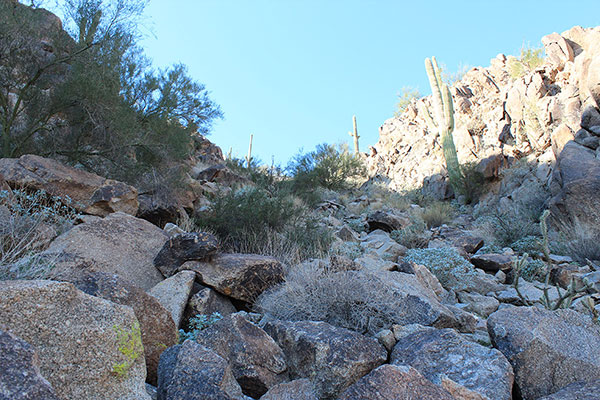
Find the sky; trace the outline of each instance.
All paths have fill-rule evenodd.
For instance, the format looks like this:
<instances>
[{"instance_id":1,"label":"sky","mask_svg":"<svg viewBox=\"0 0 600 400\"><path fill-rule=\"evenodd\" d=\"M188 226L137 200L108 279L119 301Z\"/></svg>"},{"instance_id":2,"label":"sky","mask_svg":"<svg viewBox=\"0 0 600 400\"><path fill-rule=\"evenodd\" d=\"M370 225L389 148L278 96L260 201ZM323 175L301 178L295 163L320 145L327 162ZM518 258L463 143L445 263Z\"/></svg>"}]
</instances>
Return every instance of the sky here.
<instances>
[{"instance_id":1,"label":"sky","mask_svg":"<svg viewBox=\"0 0 600 400\"><path fill-rule=\"evenodd\" d=\"M149 32L141 44L156 66L163 68L179 62L187 65L191 76L206 86L212 99L222 107L225 118L217 122L209 139L221 147L226 154L231 147L234 157L246 156L250 134L254 134L253 155L265 163L285 166L290 158L302 151L311 151L320 143L346 143L352 147L352 138L347 134L352 128L352 116L357 115L361 152L378 141L380 126L394 114L399 93L406 87L413 87L425 95L430 93L423 59L434 55L452 73L464 66L486 66L499 53L518 55L522 46L541 47L541 37L552 32L560 33L576 25L587 27L600 25L600 1L535 1L531 0L475 1L302 0L151 0L145 12Z\"/></svg>"}]
</instances>

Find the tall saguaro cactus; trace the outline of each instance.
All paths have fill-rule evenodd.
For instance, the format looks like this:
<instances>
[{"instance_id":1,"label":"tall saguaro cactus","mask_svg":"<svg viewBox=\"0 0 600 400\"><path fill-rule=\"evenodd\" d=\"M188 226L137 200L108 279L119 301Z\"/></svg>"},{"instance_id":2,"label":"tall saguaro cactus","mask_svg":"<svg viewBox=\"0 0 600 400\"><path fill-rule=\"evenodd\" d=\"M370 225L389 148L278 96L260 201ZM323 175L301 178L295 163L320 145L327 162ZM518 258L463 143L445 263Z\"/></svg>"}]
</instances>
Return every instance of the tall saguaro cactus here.
<instances>
[{"instance_id":1,"label":"tall saguaro cactus","mask_svg":"<svg viewBox=\"0 0 600 400\"><path fill-rule=\"evenodd\" d=\"M247 164L247 168L250 169L252 158L252 150L253 134L250 135L250 140L249 144L248 153L246 158Z\"/></svg>"},{"instance_id":2,"label":"tall saguaro cactus","mask_svg":"<svg viewBox=\"0 0 600 400\"><path fill-rule=\"evenodd\" d=\"M441 72L436 61L435 57L425 59L425 65L429 80L432 92L434 111L434 120L439 132L441 138L443 154L446 162L446 166L449 174L450 182L456 193L462 178L462 172L458 160L456 148L454 144L452 133L454 129L454 114L452 97L448 86L442 81Z\"/></svg>"},{"instance_id":3,"label":"tall saguaro cactus","mask_svg":"<svg viewBox=\"0 0 600 400\"><path fill-rule=\"evenodd\" d=\"M359 144L358 140L360 136L358 135L357 124L357 120L355 114L353 117L353 132L349 132L349 135L353 137L354 141L354 144L355 154L359 154Z\"/></svg>"}]
</instances>

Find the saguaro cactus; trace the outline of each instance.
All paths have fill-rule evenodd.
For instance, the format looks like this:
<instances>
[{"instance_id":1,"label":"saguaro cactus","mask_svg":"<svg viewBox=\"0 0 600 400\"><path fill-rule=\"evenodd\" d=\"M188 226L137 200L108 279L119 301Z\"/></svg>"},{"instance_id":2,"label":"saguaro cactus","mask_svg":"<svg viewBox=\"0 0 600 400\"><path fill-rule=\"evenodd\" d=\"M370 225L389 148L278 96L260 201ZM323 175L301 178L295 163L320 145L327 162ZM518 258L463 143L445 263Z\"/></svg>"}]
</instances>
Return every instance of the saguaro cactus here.
<instances>
[{"instance_id":1,"label":"saguaro cactus","mask_svg":"<svg viewBox=\"0 0 600 400\"><path fill-rule=\"evenodd\" d=\"M452 98L449 88L442 80L440 71L435 57L425 59L425 65L429 80L432 92L434 111L434 121L437 126L441 139L443 152L451 184L457 193L459 190L458 186L462 179L462 172L458 161L457 152L453 140L452 133L454 129L454 114Z\"/></svg>"},{"instance_id":2,"label":"saguaro cactus","mask_svg":"<svg viewBox=\"0 0 600 400\"><path fill-rule=\"evenodd\" d=\"M250 169L252 157L251 154L252 154L252 150L253 134L251 134L250 137L250 139L248 153L246 158L247 164L247 168Z\"/></svg>"},{"instance_id":3,"label":"saguaro cactus","mask_svg":"<svg viewBox=\"0 0 600 400\"><path fill-rule=\"evenodd\" d=\"M359 144L358 140L360 136L358 135L357 126L357 120L355 114L353 117L353 132L349 132L348 134L353 137L354 141L354 145L355 153L358 154L359 152Z\"/></svg>"}]
</instances>

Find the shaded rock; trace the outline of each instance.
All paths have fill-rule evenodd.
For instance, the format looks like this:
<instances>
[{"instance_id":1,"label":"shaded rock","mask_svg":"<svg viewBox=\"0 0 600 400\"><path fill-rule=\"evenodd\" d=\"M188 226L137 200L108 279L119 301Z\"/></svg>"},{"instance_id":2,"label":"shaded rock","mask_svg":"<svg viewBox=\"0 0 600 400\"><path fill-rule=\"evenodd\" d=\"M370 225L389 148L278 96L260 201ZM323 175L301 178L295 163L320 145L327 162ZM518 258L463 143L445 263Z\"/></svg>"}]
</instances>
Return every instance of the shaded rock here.
<instances>
[{"instance_id":1,"label":"shaded rock","mask_svg":"<svg viewBox=\"0 0 600 400\"><path fill-rule=\"evenodd\" d=\"M184 262L196 260L201 261L213 255L217 252L219 245L217 238L212 234L201 232L195 232L191 233L183 233L170 237L156 256L154 260L154 264L161 272L166 277L172 276Z\"/></svg>"},{"instance_id":2,"label":"shaded rock","mask_svg":"<svg viewBox=\"0 0 600 400\"><path fill-rule=\"evenodd\" d=\"M0 281L0 319L7 329L35 347L39 356L41 374L48 379L59 398L72 399L129 399L133 400L148 399L145 389L146 369L138 322L131 308L86 294L76 289L72 284L49 281Z\"/></svg>"},{"instance_id":3,"label":"shaded rock","mask_svg":"<svg viewBox=\"0 0 600 400\"><path fill-rule=\"evenodd\" d=\"M143 289L148 290L164 279L160 272L153 266L153 259L159 250L167 240L166 234L160 229L148 222L123 213L114 213L104 218L78 225L74 227L54 240L48 249L42 254L55 264L52 274L54 278L63 279L69 276L77 276L82 270L103 272L115 274Z\"/></svg>"},{"instance_id":4,"label":"shaded rock","mask_svg":"<svg viewBox=\"0 0 600 400\"><path fill-rule=\"evenodd\" d=\"M408 399L431 400L454 400L455 398L442 388L428 380L415 369L409 366L389 365L382 365L363 377L341 394L338 400L387 400Z\"/></svg>"},{"instance_id":5,"label":"shaded rock","mask_svg":"<svg viewBox=\"0 0 600 400\"><path fill-rule=\"evenodd\" d=\"M479 254L471 257L470 261L474 266L483 270L490 273L495 273L500 270L505 271L512 269L512 260L513 256L506 254Z\"/></svg>"},{"instance_id":6,"label":"shaded rock","mask_svg":"<svg viewBox=\"0 0 600 400\"><path fill-rule=\"evenodd\" d=\"M359 236L355 231L348 227L349 226L344 225L344 226L339 229L339 230L335 232L335 235L339 238L344 241L355 242L359 242L360 240Z\"/></svg>"},{"instance_id":7,"label":"shaded rock","mask_svg":"<svg viewBox=\"0 0 600 400\"><path fill-rule=\"evenodd\" d=\"M379 342L379 343L385 347L388 352L391 352L393 348L396 343L396 340L394 334L391 330L387 329L384 329L376 334L375 337Z\"/></svg>"},{"instance_id":8,"label":"shaded rock","mask_svg":"<svg viewBox=\"0 0 600 400\"><path fill-rule=\"evenodd\" d=\"M52 400L60 400L54 391L50 384L40 373L38 357L33 346L15 336L10 333L0 330L0 364L2 367L0 370L0 398L8 400L35 400L39 399Z\"/></svg>"},{"instance_id":9,"label":"shaded rock","mask_svg":"<svg viewBox=\"0 0 600 400\"><path fill-rule=\"evenodd\" d=\"M312 383L307 379L297 379L290 382L282 383L272 387L267 393L260 398L260 400L318 400Z\"/></svg>"},{"instance_id":10,"label":"shaded rock","mask_svg":"<svg viewBox=\"0 0 600 400\"><path fill-rule=\"evenodd\" d=\"M367 223L369 228L369 232L372 232L376 230L382 230L388 233L394 230L399 230L411 223L405 218L401 218L393 214L381 211L377 211L367 216Z\"/></svg>"},{"instance_id":11,"label":"shaded rock","mask_svg":"<svg viewBox=\"0 0 600 400\"><path fill-rule=\"evenodd\" d=\"M169 312L176 326L179 327L182 319L183 313L186 307L195 278L195 273L192 271L182 271L159 283L148 291L150 295L157 299L160 304Z\"/></svg>"},{"instance_id":12,"label":"shaded rock","mask_svg":"<svg viewBox=\"0 0 600 400\"><path fill-rule=\"evenodd\" d=\"M366 254L371 254L383 260L396 262L400 256L406 255L407 248L390 238L389 235L382 230L374 230L365 237L360 244Z\"/></svg>"},{"instance_id":13,"label":"shaded rock","mask_svg":"<svg viewBox=\"0 0 600 400\"><path fill-rule=\"evenodd\" d=\"M264 291L274 285L283 281L283 267L275 258L266 256L247 254L219 254L208 262L189 261L183 264L181 269L194 271L202 283L229 297L247 302L252 302Z\"/></svg>"},{"instance_id":14,"label":"shaded rock","mask_svg":"<svg viewBox=\"0 0 600 400\"><path fill-rule=\"evenodd\" d=\"M349 330L332 326L324 322L305 321L295 322L273 321L266 323L264 328L280 346L285 354L289 373L291 379L302 378L307 378L312 381L320 398L333 398L353 383L376 367L385 362L387 358L387 351L376 339L364 336Z\"/></svg>"},{"instance_id":15,"label":"shaded rock","mask_svg":"<svg viewBox=\"0 0 600 400\"><path fill-rule=\"evenodd\" d=\"M105 299L117 304L129 306L133 309L136 317L140 324L141 335L147 370L147 381L156 386L158 364L161 352L167 348L178 343L178 331L170 313L156 299L139 288L121 279L116 275L97 272L87 273L83 272L80 276L69 280L77 288L87 294Z\"/></svg>"},{"instance_id":16,"label":"shaded rock","mask_svg":"<svg viewBox=\"0 0 600 400\"><path fill-rule=\"evenodd\" d=\"M541 400L581 400L600 399L600 380L589 382L590 383L583 382L579 382L571 384L551 395L538 399Z\"/></svg>"},{"instance_id":17,"label":"shaded rock","mask_svg":"<svg viewBox=\"0 0 600 400\"><path fill-rule=\"evenodd\" d=\"M569 310L550 311L545 309L533 307L512 307L499 310L488 318L488 330L493 344L505 355L512 365L515 373L515 379L525 400L534 399L551 394L574 382L592 382L600 379L600 328L577 312Z\"/></svg>"},{"instance_id":18,"label":"shaded rock","mask_svg":"<svg viewBox=\"0 0 600 400\"><path fill-rule=\"evenodd\" d=\"M597 108L592 106L587 106L583 112L581 118L581 127L591 133L597 136L600 136L600 112Z\"/></svg>"},{"instance_id":19,"label":"shaded rock","mask_svg":"<svg viewBox=\"0 0 600 400\"><path fill-rule=\"evenodd\" d=\"M240 387L236 381L226 360L207 348L193 341L187 340L182 344L171 347L164 351L160 358L158 374L158 400L241 400L250 398L243 395Z\"/></svg>"},{"instance_id":20,"label":"shaded rock","mask_svg":"<svg viewBox=\"0 0 600 400\"><path fill-rule=\"evenodd\" d=\"M137 217L148 221L157 226L162 228L166 223L174 223L178 220L180 213L180 205L174 196L167 196L150 193L141 193L138 197L139 205Z\"/></svg>"},{"instance_id":21,"label":"shaded rock","mask_svg":"<svg viewBox=\"0 0 600 400\"><path fill-rule=\"evenodd\" d=\"M466 310L477 314L485 318L497 310L499 306L499 301L495 298L474 293L459 292L457 295L461 303L467 304Z\"/></svg>"},{"instance_id":22,"label":"shaded rock","mask_svg":"<svg viewBox=\"0 0 600 400\"><path fill-rule=\"evenodd\" d=\"M410 365L423 374L426 378L439 385L443 384L442 380L448 380L443 386L456 388L461 385L468 391L477 393L484 399L497 400L512 399L513 372L511 366L504 356L498 350L488 348L467 340L453 330L449 329L437 330L429 327L400 337L391 355L391 363L397 365Z\"/></svg>"},{"instance_id":23,"label":"shaded rock","mask_svg":"<svg viewBox=\"0 0 600 400\"><path fill-rule=\"evenodd\" d=\"M460 253L473 254L477 252L484 244L483 238L472 235L459 229L447 227L440 227L438 233L439 238L446 242L446 245L457 248Z\"/></svg>"},{"instance_id":24,"label":"shaded rock","mask_svg":"<svg viewBox=\"0 0 600 400\"><path fill-rule=\"evenodd\" d=\"M234 376L240 385L244 394L256 398L264 394L271 387L287 380L285 357L282 350L267 333L257 326L247 321L242 315L233 314L224 317L216 323L201 331L196 340L200 344L210 349L229 362Z\"/></svg>"},{"instance_id":25,"label":"shaded rock","mask_svg":"<svg viewBox=\"0 0 600 400\"><path fill-rule=\"evenodd\" d=\"M188 320L197 315L210 315L216 312L223 316L225 316L236 312L235 308L229 299L210 288L205 287L190 297L184 312L184 320Z\"/></svg>"},{"instance_id":26,"label":"shaded rock","mask_svg":"<svg viewBox=\"0 0 600 400\"><path fill-rule=\"evenodd\" d=\"M18 158L8 158L0 159L0 173L11 186L17 186L37 190L43 190L52 195L61 198L67 204L79 211L94 215L105 216L113 212L123 212L128 214L135 215L138 209L137 190L133 187L118 181L110 180L88 172L69 167L55 160L49 159L34 155L25 155Z\"/></svg>"}]
</instances>

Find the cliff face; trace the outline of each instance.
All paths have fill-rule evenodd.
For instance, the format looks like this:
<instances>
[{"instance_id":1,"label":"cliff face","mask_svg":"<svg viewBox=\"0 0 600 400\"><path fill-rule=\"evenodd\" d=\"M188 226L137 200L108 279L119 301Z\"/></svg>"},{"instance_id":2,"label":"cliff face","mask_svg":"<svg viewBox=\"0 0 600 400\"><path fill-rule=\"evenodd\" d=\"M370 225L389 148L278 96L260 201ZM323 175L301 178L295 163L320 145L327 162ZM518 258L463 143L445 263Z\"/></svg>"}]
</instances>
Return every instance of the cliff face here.
<instances>
[{"instance_id":1,"label":"cliff face","mask_svg":"<svg viewBox=\"0 0 600 400\"><path fill-rule=\"evenodd\" d=\"M600 76L600 27L585 29L577 26L561 34L554 33L541 38L547 54L543 64L519 77L511 70L517 62L513 57L501 54L492 60L489 67L472 69L451 89L454 102L456 127L454 137L460 162L479 161L481 170L488 179L496 176L499 168L511 163L515 159L526 158L536 178L553 188L553 194L559 194L563 184L556 170L556 161L566 143L574 139L580 129L583 110L588 106L598 107ZM430 106L431 96L412 101L402 116L389 119L380 128L380 139L372 148L367 160L370 175L384 181L394 190L425 185L425 189L438 197L448 196L440 139L437 130L428 124L425 114ZM580 143L576 152L595 153L599 141L591 139Z\"/></svg>"}]
</instances>

